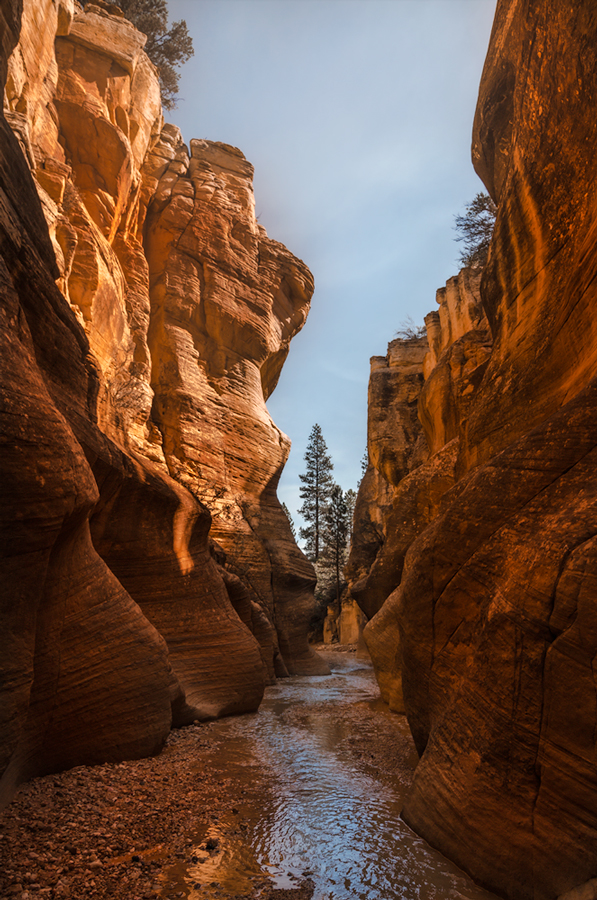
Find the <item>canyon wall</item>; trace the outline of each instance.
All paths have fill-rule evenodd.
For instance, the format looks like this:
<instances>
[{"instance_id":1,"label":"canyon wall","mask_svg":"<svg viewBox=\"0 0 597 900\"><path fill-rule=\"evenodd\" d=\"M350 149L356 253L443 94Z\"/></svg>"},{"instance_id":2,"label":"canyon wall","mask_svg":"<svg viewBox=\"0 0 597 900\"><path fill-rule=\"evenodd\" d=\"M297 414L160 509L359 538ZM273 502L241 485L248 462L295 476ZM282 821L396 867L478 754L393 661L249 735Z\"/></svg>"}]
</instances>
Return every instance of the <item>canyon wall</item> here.
<instances>
[{"instance_id":1,"label":"canyon wall","mask_svg":"<svg viewBox=\"0 0 597 900\"><path fill-rule=\"evenodd\" d=\"M363 608L382 606L364 631L385 697L395 709L404 708L421 758L402 815L413 828L490 889L516 900L552 900L597 876L597 717L595 663L597 656L597 481L597 389L595 361L597 350L597 201L596 196L597 12L589 0L555 7L546 1L499 0L481 85L474 127L473 162L498 207L494 236L478 293L470 269L453 278L438 296L440 309L426 318L429 347L417 408L429 457L394 485L374 450L370 477L359 500L369 558L352 558L352 591L363 590ZM370 409L370 427L384 438L393 429L400 449L402 421L413 421L392 399L406 389L398 377L386 403L390 423ZM409 492L416 478L421 500L413 530L396 494ZM445 462L444 480L434 486L424 469ZM368 538L367 525L378 517L382 541Z\"/></svg>"},{"instance_id":2,"label":"canyon wall","mask_svg":"<svg viewBox=\"0 0 597 900\"><path fill-rule=\"evenodd\" d=\"M195 140L188 151L177 128L163 122L156 70L143 51L145 39L110 3L80 5L72 0L1 0L2 73L6 88L0 152L1 365L2 511L0 627L3 635L0 700L0 800L5 803L21 780L68 766L158 753L172 725L256 709L266 684L278 675L328 671L306 644L313 605L314 570L295 545L275 490L290 444L269 418L264 401L274 388L291 339L305 321L314 284L307 267L256 224L252 191L252 167L235 147Z\"/></svg>"}]
</instances>

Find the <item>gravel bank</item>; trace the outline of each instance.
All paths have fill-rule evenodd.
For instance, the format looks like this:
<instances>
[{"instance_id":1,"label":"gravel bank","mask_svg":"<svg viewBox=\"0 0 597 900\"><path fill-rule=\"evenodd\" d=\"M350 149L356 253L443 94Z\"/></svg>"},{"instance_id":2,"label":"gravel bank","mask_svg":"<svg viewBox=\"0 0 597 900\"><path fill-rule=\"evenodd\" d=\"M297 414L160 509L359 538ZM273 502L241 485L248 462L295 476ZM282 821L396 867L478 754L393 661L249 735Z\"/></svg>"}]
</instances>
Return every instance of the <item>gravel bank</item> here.
<instances>
[{"instance_id":1,"label":"gravel bank","mask_svg":"<svg viewBox=\"0 0 597 900\"><path fill-rule=\"evenodd\" d=\"M90 768L84 767L34 780L23 786L8 809L0 817L0 900L37 900L58 898L143 900L186 897L189 890L175 878L177 863L199 853L198 863L218 850L197 836L212 823L223 820L231 833L242 833L244 822L236 807L263 796L269 790L267 781L255 772L249 784L214 773L213 761L218 750L217 723L192 726L172 733L163 754L154 758ZM366 704L337 704L336 715L351 725L343 750L362 765L402 781L410 779L416 758L404 720L388 712L381 703L378 709ZM265 880L244 898L308 900L314 890L308 878L293 890L274 889ZM295 715L308 715L308 706ZM237 896L222 892L221 898Z\"/></svg>"}]
</instances>

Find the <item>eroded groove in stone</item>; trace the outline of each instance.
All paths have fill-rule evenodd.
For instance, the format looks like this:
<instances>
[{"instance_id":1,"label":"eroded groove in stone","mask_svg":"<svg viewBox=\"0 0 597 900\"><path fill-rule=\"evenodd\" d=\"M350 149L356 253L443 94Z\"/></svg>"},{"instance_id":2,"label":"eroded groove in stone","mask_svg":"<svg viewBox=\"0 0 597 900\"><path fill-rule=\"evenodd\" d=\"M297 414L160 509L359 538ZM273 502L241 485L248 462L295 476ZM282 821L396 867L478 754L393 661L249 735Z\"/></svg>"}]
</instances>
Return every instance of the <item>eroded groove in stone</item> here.
<instances>
[{"instance_id":1,"label":"eroded groove in stone","mask_svg":"<svg viewBox=\"0 0 597 900\"><path fill-rule=\"evenodd\" d=\"M593 113L597 102L597 15L591 2L556 8L551 4L500 0L480 89L473 138L473 161L499 209L486 270L463 272L438 293L439 310L426 318L429 346L417 408L430 457L393 483L376 450L357 504L363 526L351 558L353 588L370 614L383 603L365 631L383 694L393 708L405 709L421 758L403 814L410 825L489 888L518 900L550 900L595 878L597 851L597 776L594 660L597 654L595 583L597 400L595 379L597 230L594 191L597 130ZM404 378L397 378L386 406L393 411L387 422L371 402L372 444L398 434L412 416L394 401L405 388ZM445 480L437 481L438 466L451 460ZM411 513L415 483L419 500L416 515ZM374 543L372 523L384 539ZM375 366L370 396L375 397Z\"/></svg>"},{"instance_id":2,"label":"eroded groove in stone","mask_svg":"<svg viewBox=\"0 0 597 900\"><path fill-rule=\"evenodd\" d=\"M306 633L313 601L314 573L294 542L275 492L290 443L271 421L264 403L278 378L291 339L305 321L314 284L307 267L265 233L254 218L251 166L239 150L220 144L193 140L190 155L177 129L163 123L157 72L142 50L146 40L113 5L100 0L83 8L73 0L2 0L1 23L6 104L0 151L2 303L3 564L2 628L8 636L2 660L4 678L1 701L3 801L23 778L71 765L157 753L173 724L257 709L266 683L278 674L328 671L308 647Z\"/></svg>"}]
</instances>

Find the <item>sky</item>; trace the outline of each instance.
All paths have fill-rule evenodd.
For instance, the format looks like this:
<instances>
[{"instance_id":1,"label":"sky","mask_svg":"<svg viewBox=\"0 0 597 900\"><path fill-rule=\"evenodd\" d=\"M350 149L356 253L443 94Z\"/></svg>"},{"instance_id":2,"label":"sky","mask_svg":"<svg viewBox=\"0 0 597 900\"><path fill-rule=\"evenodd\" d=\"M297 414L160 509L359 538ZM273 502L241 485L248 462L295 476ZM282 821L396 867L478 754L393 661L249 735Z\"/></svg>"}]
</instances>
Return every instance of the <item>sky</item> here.
<instances>
[{"instance_id":1,"label":"sky","mask_svg":"<svg viewBox=\"0 0 597 900\"><path fill-rule=\"evenodd\" d=\"M366 446L367 390L371 356L386 354L387 346L406 319L422 325L425 314L436 307L435 291L458 271L459 244L455 241L454 218L483 187L470 162L471 133L479 83L497 0L169 0L170 22L185 19L194 43L194 57L182 67L178 107L165 117L181 128L184 139L205 138L238 146L255 167L254 186L257 216L271 238L282 242L310 267L316 283L308 322L293 342L278 385L267 405L273 420L292 439L292 450L277 493L300 526L299 473L305 471L304 455L312 425L319 423L334 465L334 479L344 490L357 487Z\"/></svg>"}]
</instances>

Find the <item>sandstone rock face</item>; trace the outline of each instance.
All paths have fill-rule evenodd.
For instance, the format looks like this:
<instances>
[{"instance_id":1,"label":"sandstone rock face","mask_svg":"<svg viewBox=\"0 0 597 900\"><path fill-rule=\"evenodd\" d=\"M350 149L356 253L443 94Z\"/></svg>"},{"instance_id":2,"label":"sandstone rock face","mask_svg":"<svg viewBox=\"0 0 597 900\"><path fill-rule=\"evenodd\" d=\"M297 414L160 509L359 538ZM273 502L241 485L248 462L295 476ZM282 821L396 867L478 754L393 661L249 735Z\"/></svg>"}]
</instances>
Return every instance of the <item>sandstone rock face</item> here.
<instances>
[{"instance_id":1,"label":"sandstone rock face","mask_svg":"<svg viewBox=\"0 0 597 900\"><path fill-rule=\"evenodd\" d=\"M404 712L398 630L395 618L383 605L401 581L406 554L415 539L438 513L442 496L454 483L459 441L446 427L446 421L457 421L456 409L470 392L469 381L462 378L462 344L473 343L477 333L465 331L470 323L482 320L477 276L470 269L464 271L436 293L440 311L427 316L429 339L395 340L388 346L388 357L373 357L369 390L368 444L370 464L359 490L355 512L354 534L346 573L351 594L371 621L365 629L365 639L374 664L382 695L394 711ZM438 394L445 407L430 406Z\"/></svg>"},{"instance_id":2,"label":"sandstone rock face","mask_svg":"<svg viewBox=\"0 0 597 900\"><path fill-rule=\"evenodd\" d=\"M0 186L3 198L0 234L2 293L0 414L2 421L2 590L1 613L3 643L0 705L1 763L0 802L6 802L17 783L27 777L80 763L143 755L159 751L170 729L172 705L180 691L170 667L165 643L94 549L89 534L89 516L98 499L98 488L70 421L88 417L97 377L87 358L88 346L81 330L53 281L57 271L43 215L27 165L14 135L1 119Z\"/></svg>"},{"instance_id":3,"label":"sandstone rock face","mask_svg":"<svg viewBox=\"0 0 597 900\"><path fill-rule=\"evenodd\" d=\"M597 875L597 774L594 660L597 656L596 456L597 430L595 366L596 238L594 187L596 124L591 112L597 100L597 18L592 2L555 9L550 3L500 0L477 106L473 151L474 163L499 207L496 228L481 286L481 301L493 339L490 343L482 314L444 298L463 325L448 332L440 314L427 321L431 351L418 410L433 459L454 446L456 484L444 494L434 517L408 549L400 583L366 630L374 661L378 658L387 697L402 683L404 706L422 759L402 815L428 840L491 889L518 900L550 900L589 882Z\"/></svg>"},{"instance_id":4,"label":"sandstone rock face","mask_svg":"<svg viewBox=\"0 0 597 900\"><path fill-rule=\"evenodd\" d=\"M270 239L255 218L252 184L253 168L236 148L206 141L192 141L190 158L177 130L168 127L146 162L147 177L156 181L155 200L149 206L146 223L146 244L150 278L151 318L149 341L153 363L154 416L163 438L164 453L170 472L212 511L212 535L227 553L229 571L238 576L276 625L271 653L280 653L290 674L323 674L328 670L308 647L306 633L312 613L313 569L296 545L275 490L289 451L289 441L270 420L265 401L275 386L292 337L305 321L313 286L311 272L280 244Z\"/></svg>"},{"instance_id":5,"label":"sandstone rock face","mask_svg":"<svg viewBox=\"0 0 597 900\"><path fill-rule=\"evenodd\" d=\"M423 384L423 364L428 348L427 339L395 340L388 345L387 357L372 357L368 397L368 449L369 465L359 489L354 516L354 526L350 555L346 570L351 594L369 619L376 614L400 579L400 550L394 543L394 532L387 527L394 508L395 489L410 471L418 467L427 456L427 448L418 417L418 400ZM406 537L406 547L413 541Z\"/></svg>"},{"instance_id":6,"label":"sandstone rock face","mask_svg":"<svg viewBox=\"0 0 597 900\"><path fill-rule=\"evenodd\" d=\"M0 118L0 247L2 290L2 573L1 626L5 639L0 709L0 803L27 777L73 765L158 752L171 726L257 708L266 682L289 671L324 671L305 643L314 574L294 544L274 492L290 443L271 423L263 399L273 390L291 338L304 322L313 286L309 270L257 226L252 211L251 167L238 151L197 141L189 159L176 129L163 125L156 71L142 50L146 39L110 3L87 4L85 11L73 0L1 0L0 9L6 120ZM209 541L210 512L202 500L210 504L215 522L229 506L235 510L216 531L223 549Z\"/></svg>"},{"instance_id":7,"label":"sandstone rock face","mask_svg":"<svg viewBox=\"0 0 597 900\"><path fill-rule=\"evenodd\" d=\"M348 595L343 595L339 604L333 603L327 607L327 614L323 624L323 639L326 644L338 643L343 645L356 644L362 640L363 629L367 620L362 611L354 599Z\"/></svg>"}]
</instances>

